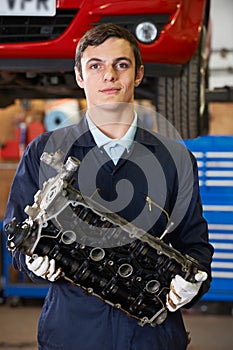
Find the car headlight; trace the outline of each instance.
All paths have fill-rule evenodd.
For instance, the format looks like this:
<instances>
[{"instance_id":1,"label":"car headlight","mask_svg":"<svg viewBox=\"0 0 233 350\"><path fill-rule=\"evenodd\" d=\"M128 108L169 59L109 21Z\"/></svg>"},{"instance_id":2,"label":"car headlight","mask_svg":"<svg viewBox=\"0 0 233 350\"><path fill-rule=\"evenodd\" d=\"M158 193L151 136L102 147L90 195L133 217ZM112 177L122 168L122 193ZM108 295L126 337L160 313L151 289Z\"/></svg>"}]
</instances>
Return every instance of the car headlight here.
<instances>
[{"instance_id":1,"label":"car headlight","mask_svg":"<svg viewBox=\"0 0 233 350\"><path fill-rule=\"evenodd\" d=\"M156 39L158 31L154 23L150 22L142 22L137 25L135 31L136 36L139 41L146 44L151 43Z\"/></svg>"}]
</instances>

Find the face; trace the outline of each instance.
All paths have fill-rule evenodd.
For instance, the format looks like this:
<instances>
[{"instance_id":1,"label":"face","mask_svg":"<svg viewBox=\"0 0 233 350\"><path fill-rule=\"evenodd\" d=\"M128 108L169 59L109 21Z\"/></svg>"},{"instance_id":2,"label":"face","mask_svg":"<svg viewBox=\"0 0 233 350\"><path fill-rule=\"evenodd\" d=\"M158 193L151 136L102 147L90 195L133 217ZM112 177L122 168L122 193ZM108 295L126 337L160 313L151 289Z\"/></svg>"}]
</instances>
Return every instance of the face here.
<instances>
[{"instance_id":1,"label":"face","mask_svg":"<svg viewBox=\"0 0 233 350\"><path fill-rule=\"evenodd\" d=\"M134 88L139 85L143 77L143 66L141 66L136 77L135 76L135 61L134 54L129 42L123 39L115 38L108 38L105 42L98 46L88 46L84 52L81 60L82 70L82 79L76 67L75 69L76 79L79 87L84 89L88 107L92 107L109 103L124 102L133 102L134 96Z\"/></svg>"}]
</instances>

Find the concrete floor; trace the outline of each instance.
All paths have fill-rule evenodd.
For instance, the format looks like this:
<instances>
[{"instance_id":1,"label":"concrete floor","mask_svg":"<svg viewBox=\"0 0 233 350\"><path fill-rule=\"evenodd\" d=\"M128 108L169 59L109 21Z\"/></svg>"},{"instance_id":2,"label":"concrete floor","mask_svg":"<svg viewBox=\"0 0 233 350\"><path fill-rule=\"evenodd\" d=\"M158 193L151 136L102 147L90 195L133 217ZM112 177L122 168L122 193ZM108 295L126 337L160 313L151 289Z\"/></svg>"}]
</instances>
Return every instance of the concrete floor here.
<instances>
[{"instance_id":1,"label":"concrete floor","mask_svg":"<svg viewBox=\"0 0 233 350\"><path fill-rule=\"evenodd\" d=\"M217 314L207 310L206 304L203 308L203 311L205 307L205 312L195 309L184 312L184 319L186 327L191 333L191 343L188 350L229 350L233 349L233 318L231 313ZM17 349L26 350L37 350L36 336L37 328L37 323L41 308L41 304L37 302L24 303L24 305L20 304L16 307L12 307L8 301L6 303L0 306L0 350L13 350Z\"/></svg>"}]
</instances>

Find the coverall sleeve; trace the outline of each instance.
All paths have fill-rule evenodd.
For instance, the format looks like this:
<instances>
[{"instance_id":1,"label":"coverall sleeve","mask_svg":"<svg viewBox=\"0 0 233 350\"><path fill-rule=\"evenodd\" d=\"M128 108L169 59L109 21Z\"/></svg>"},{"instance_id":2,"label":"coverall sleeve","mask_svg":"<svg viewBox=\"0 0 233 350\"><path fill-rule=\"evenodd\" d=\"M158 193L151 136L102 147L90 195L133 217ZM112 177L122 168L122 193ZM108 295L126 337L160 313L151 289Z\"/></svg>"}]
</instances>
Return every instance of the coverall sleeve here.
<instances>
[{"instance_id":1,"label":"coverall sleeve","mask_svg":"<svg viewBox=\"0 0 233 350\"><path fill-rule=\"evenodd\" d=\"M200 265L200 269L207 272L208 276L207 280L203 282L198 294L192 301L192 302L186 305L187 308L192 306L196 302L208 291L212 277L211 276L211 263L214 249L213 248L209 241L208 228L207 222L203 216L203 212L200 194L198 174L198 170L196 160L190 152L191 165L193 165L180 173L183 175L179 177L179 191L181 194L177 204L182 208L182 206L187 197L189 197L187 209L180 223L170 235L170 241L173 247L178 250L183 254L188 254L197 260Z\"/></svg>"},{"instance_id":2,"label":"coverall sleeve","mask_svg":"<svg viewBox=\"0 0 233 350\"><path fill-rule=\"evenodd\" d=\"M35 193L39 190L39 177L40 157L42 150L40 151L39 141L40 137L33 141L26 149L23 156L20 161L15 174L12 184L8 199L4 220L4 226L10 222L15 216L17 222L21 222L25 220L27 216L24 210L27 205L32 205L34 201L34 197ZM38 277L28 270L25 261L25 255L16 251L11 252L12 258L12 263L15 269L27 273L30 278L34 281L43 281L43 279Z\"/></svg>"}]
</instances>

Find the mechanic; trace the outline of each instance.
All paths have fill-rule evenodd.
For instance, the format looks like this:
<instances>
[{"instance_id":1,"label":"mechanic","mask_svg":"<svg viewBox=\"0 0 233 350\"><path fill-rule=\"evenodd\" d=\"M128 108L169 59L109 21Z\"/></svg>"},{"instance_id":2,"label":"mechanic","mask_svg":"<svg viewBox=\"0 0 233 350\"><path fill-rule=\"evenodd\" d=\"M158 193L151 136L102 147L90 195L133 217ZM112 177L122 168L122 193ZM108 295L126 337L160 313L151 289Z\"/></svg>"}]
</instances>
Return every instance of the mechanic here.
<instances>
[{"instance_id":1,"label":"mechanic","mask_svg":"<svg viewBox=\"0 0 233 350\"><path fill-rule=\"evenodd\" d=\"M10 192L4 222L4 226L16 217L18 222L26 219L24 208L34 202L34 195L41 187L41 183L52 175L45 172L39 159L44 150L54 152L63 147L67 157L72 155L83 161L88 153L91 159L82 180L82 186L90 196L93 188L88 192L92 171L96 172L96 187L105 202L115 201L117 197L116 187L118 182L127 179L133 184L134 194L129 191L120 191L123 196L122 204L131 194L132 200L124 208L117 211L129 221L135 222L145 214L145 227L153 234L160 237L166 228L168 216L175 224L173 230L165 236L165 241L184 254L188 254L198 260L202 269L195 275L196 283L187 282L178 274L171 282L171 288L166 301L168 316L164 322L154 327L138 325L137 320L94 296L85 294L83 290L62 278L60 270L53 259L49 260L48 256L32 258L16 251L12 253L13 264L15 268L26 273L33 281L49 283L49 289L42 310L38 325L38 350L182 350L187 348L188 339L181 313L181 307L192 307L209 288L211 280L211 264L213 249L208 240L207 224L202 215L202 207L200 199L196 161L181 143L167 139L158 133L146 132L134 107L134 89L142 82L144 70L138 45L133 35L125 29L109 23L99 25L85 33L77 46L75 65L76 84L86 93L87 112L78 124L42 134L29 144L19 164ZM154 167L151 161L147 162L147 157L156 159L158 166ZM153 213L159 210L161 202L163 207L156 219ZM142 170L138 164L146 165ZM143 145L137 151L137 145ZM154 201L160 204L153 206Z\"/></svg>"}]
</instances>

